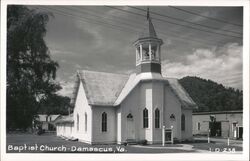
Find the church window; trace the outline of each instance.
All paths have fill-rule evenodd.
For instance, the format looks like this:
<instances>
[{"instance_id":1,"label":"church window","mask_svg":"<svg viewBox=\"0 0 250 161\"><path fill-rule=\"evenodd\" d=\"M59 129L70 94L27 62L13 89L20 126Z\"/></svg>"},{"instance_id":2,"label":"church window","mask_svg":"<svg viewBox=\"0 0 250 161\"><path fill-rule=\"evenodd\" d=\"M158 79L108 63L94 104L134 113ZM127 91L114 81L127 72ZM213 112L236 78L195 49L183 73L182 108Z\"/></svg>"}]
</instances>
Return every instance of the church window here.
<instances>
[{"instance_id":1,"label":"church window","mask_svg":"<svg viewBox=\"0 0 250 161\"><path fill-rule=\"evenodd\" d=\"M185 131L185 116L186 115L182 114L181 119L181 130L184 131Z\"/></svg>"},{"instance_id":2,"label":"church window","mask_svg":"<svg viewBox=\"0 0 250 161\"><path fill-rule=\"evenodd\" d=\"M145 108L143 111L143 128L148 128L148 110Z\"/></svg>"},{"instance_id":3,"label":"church window","mask_svg":"<svg viewBox=\"0 0 250 161\"><path fill-rule=\"evenodd\" d=\"M77 114L77 131L79 131L79 114Z\"/></svg>"},{"instance_id":4,"label":"church window","mask_svg":"<svg viewBox=\"0 0 250 161\"><path fill-rule=\"evenodd\" d=\"M200 130L201 124L200 126L200 122L198 122L197 125L197 130Z\"/></svg>"},{"instance_id":5,"label":"church window","mask_svg":"<svg viewBox=\"0 0 250 161\"><path fill-rule=\"evenodd\" d=\"M106 132L107 130L107 116L106 112L103 112L102 115L102 132Z\"/></svg>"},{"instance_id":6,"label":"church window","mask_svg":"<svg viewBox=\"0 0 250 161\"><path fill-rule=\"evenodd\" d=\"M85 131L87 131L87 113L85 113Z\"/></svg>"},{"instance_id":7,"label":"church window","mask_svg":"<svg viewBox=\"0 0 250 161\"><path fill-rule=\"evenodd\" d=\"M155 110L155 128L160 128L160 112L158 108Z\"/></svg>"}]
</instances>

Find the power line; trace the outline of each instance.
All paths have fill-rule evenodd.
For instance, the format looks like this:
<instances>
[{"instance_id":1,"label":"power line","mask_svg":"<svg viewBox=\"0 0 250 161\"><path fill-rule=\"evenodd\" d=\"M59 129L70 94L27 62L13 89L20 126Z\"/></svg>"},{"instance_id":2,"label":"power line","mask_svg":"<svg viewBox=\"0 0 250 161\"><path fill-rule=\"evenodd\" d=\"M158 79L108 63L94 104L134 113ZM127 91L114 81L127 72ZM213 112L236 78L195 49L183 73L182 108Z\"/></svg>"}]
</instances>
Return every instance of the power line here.
<instances>
[{"instance_id":1,"label":"power line","mask_svg":"<svg viewBox=\"0 0 250 161\"><path fill-rule=\"evenodd\" d=\"M44 7L39 7L42 9L51 12L51 11L56 13L60 15L72 17L81 21L83 22L94 23L100 25L109 26L109 28L110 28L125 32L130 33L132 32L138 34L139 32L135 30L131 29L130 29L116 25L111 24L106 22L95 20L88 18L80 16L79 16L76 18L76 15L68 13L69 12L62 11L54 8ZM181 40L186 43L190 43L188 42L190 41L204 45L210 45L214 46L216 44L212 44L207 42L202 42L201 40L197 40L187 39L189 40L182 38L180 38L179 35L169 36L169 34L165 35L173 38ZM80 19L78 18L82 18L85 20ZM162 36L166 38L168 37ZM217 45L219 44L217 43L216 43ZM97 22L94 22L95 21Z\"/></svg>"},{"instance_id":2,"label":"power line","mask_svg":"<svg viewBox=\"0 0 250 161\"><path fill-rule=\"evenodd\" d=\"M91 16L97 17L101 19L108 19L113 21L114 19L106 17L105 18L99 15L98 15L88 12L80 10L74 8L73 10L72 8L60 7L65 9L68 10L82 14L87 14ZM129 24L124 22L120 22L118 23L122 23L126 25L131 27L131 24ZM81 17L80 15L79 17Z\"/></svg>"},{"instance_id":3,"label":"power line","mask_svg":"<svg viewBox=\"0 0 250 161\"><path fill-rule=\"evenodd\" d=\"M163 22L164 22L175 25L189 28L194 30L198 30L204 32L206 32L210 34L216 34L229 37L233 37L235 38L242 39L242 37L240 36L231 35L227 34L220 33L212 31L210 31L202 29L197 28L190 26L177 23L165 20L166 19L162 19L154 17L153 19L156 20ZM144 17L145 15L138 13L125 10L115 7L109 6L105 6L107 7L122 11L128 13L136 15L142 16Z\"/></svg>"},{"instance_id":4,"label":"power line","mask_svg":"<svg viewBox=\"0 0 250 161\"><path fill-rule=\"evenodd\" d=\"M205 18L213 20L219 22L225 23L236 26L243 27L242 25L234 23L231 23L231 22L220 19L215 18L202 15L188 10L182 9L178 7L170 6L167 7L173 8L177 10L178 10L191 14Z\"/></svg>"},{"instance_id":5,"label":"power line","mask_svg":"<svg viewBox=\"0 0 250 161\"><path fill-rule=\"evenodd\" d=\"M197 23L192 22L178 18L165 15L152 11L149 12L155 15L158 15L159 16L168 18L183 22L189 23L195 25L204 27L215 30L219 30L232 33L238 34L242 34L241 32L237 32L235 31L222 29L218 28L205 25ZM128 6L128 7L138 10L146 12L145 11L147 10L139 8L130 6Z\"/></svg>"},{"instance_id":6,"label":"power line","mask_svg":"<svg viewBox=\"0 0 250 161\"><path fill-rule=\"evenodd\" d=\"M133 33L133 30L129 30L123 27L116 25L110 24L105 22L94 20L93 22L93 19L88 18L84 17L80 17L83 19L77 19L83 22L93 23L101 25L106 25L107 27L107 25L112 28L115 29L126 32L130 32L132 31ZM51 11L64 16L70 16L68 17L76 18L75 15L68 13L66 13L60 10L54 8L52 9L48 7L40 7L40 6L38 7L44 10L48 11L52 12ZM84 19L86 20L83 20ZM97 22L94 22L95 21ZM128 31L125 31L126 30Z\"/></svg>"},{"instance_id":7,"label":"power line","mask_svg":"<svg viewBox=\"0 0 250 161\"><path fill-rule=\"evenodd\" d=\"M171 35L173 36L169 36L176 39L180 39L186 41L187 39L180 38L179 35L173 34L172 33L170 34L162 31L158 32L160 33L167 36ZM101 18L102 19L110 19L114 20L111 18L109 18L105 17L105 18L98 15L98 16L94 14L93 13L89 14L89 12L81 11L83 10L77 10L81 13L86 14L86 13L90 15ZM202 42L210 45L214 45L216 44L211 44L202 40L193 40L189 39L189 41L192 41L198 43L202 43ZM127 23L121 22L118 23L122 23L130 27L133 25ZM75 9L64 8L70 10L75 12ZM139 27L135 27L137 28L141 28L141 26L137 26ZM120 16L119 19L121 19ZM134 29L129 29L132 30Z\"/></svg>"}]
</instances>

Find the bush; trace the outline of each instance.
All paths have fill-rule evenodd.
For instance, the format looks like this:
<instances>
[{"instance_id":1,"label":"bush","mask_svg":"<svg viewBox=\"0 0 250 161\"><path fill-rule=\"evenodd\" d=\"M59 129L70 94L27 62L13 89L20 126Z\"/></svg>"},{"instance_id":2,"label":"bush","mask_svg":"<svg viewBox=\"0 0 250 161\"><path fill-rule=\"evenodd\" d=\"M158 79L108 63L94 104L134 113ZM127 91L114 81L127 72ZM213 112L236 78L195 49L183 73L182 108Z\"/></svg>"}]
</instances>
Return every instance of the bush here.
<instances>
[{"instance_id":1,"label":"bush","mask_svg":"<svg viewBox=\"0 0 250 161\"><path fill-rule=\"evenodd\" d=\"M140 140L138 143L138 144L143 145L147 145L147 140L146 139L144 140Z\"/></svg>"}]
</instances>

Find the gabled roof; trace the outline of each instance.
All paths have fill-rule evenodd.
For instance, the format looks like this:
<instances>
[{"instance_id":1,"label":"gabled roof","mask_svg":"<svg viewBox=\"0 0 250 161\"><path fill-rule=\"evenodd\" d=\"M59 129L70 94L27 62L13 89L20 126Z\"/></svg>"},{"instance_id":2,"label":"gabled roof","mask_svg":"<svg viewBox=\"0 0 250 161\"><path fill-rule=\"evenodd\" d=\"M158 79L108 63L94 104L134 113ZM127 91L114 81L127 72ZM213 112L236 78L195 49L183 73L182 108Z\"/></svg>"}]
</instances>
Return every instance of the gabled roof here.
<instances>
[{"instance_id":1,"label":"gabled roof","mask_svg":"<svg viewBox=\"0 0 250 161\"><path fill-rule=\"evenodd\" d=\"M52 115L42 114L38 114L36 120L39 121L45 121L43 122L49 121L54 121L57 117L61 116L59 114L57 115ZM51 117L51 120L50 119Z\"/></svg>"},{"instance_id":2,"label":"gabled roof","mask_svg":"<svg viewBox=\"0 0 250 161\"><path fill-rule=\"evenodd\" d=\"M57 115L49 115L49 119L50 117L52 122L53 121L57 119L60 115L59 114Z\"/></svg>"},{"instance_id":3,"label":"gabled roof","mask_svg":"<svg viewBox=\"0 0 250 161\"><path fill-rule=\"evenodd\" d=\"M121 93L115 102L114 105L119 105L127 96L139 83L139 82L149 80L164 80L164 78L158 73L153 73L150 72L146 73L142 73L138 75L134 74L131 74L128 80Z\"/></svg>"},{"instance_id":4,"label":"gabled roof","mask_svg":"<svg viewBox=\"0 0 250 161\"><path fill-rule=\"evenodd\" d=\"M162 81L169 85L169 86L180 102L182 107L186 109L190 109L197 108L197 106L190 96L189 95L181 85L178 81L178 79L162 77L159 73L152 73L148 72L150 73L142 73L138 75L134 74L130 75L130 77L123 89L121 93L115 102L114 105L119 105L127 96L139 83L140 82L149 80L153 80Z\"/></svg>"},{"instance_id":5,"label":"gabled roof","mask_svg":"<svg viewBox=\"0 0 250 161\"><path fill-rule=\"evenodd\" d=\"M55 124L66 123L74 123L73 114L68 115L64 116L62 115L55 120L54 122Z\"/></svg>"},{"instance_id":6,"label":"gabled roof","mask_svg":"<svg viewBox=\"0 0 250 161\"><path fill-rule=\"evenodd\" d=\"M169 78L162 77L159 73L142 73L138 75L134 74L128 75L109 73L90 71L83 70L78 72L77 76L78 75L76 83L76 87L73 93L72 104L74 105L78 90L80 82L82 82L86 95L88 102L88 104L92 105L109 106L115 106L119 105L140 82L149 80L153 80L162 81L169 85L174 94L176 95L180 102L183 108L191 109L194 108L198 108L194 102L185 90L179 83L177 79Z\"/></svg>"},{"instance_id":7,"label":"gabled roof","mask_svg":"<svg viewBox=\"0 0 250 161\"><path fill-rule=\"evenodd\" d=\"M77 88L73 89L78 91L80 81L82 82L86 95L88 102L88 104L95 105L108 106L112 106L119 95L124 86L127 81L128 77L128 75L101 72L82 70L82 71L78 71L78 79L76 87ZM73 98L74 101L72 102L74 105L76 97L77 93L78 92L74 91Z\"/></svg>"}]
</instances>

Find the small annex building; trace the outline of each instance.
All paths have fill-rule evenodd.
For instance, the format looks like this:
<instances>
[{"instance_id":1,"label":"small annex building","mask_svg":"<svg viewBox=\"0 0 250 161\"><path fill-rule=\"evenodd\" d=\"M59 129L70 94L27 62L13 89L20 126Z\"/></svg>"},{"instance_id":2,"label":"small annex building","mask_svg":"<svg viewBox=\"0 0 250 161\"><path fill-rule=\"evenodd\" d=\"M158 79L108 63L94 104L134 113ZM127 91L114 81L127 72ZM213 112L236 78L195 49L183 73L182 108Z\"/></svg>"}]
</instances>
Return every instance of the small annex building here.
<instances>
[{"instance_id":1,"label":"small annex building","mask_svg":"<svg viewBox=\"0 0 250 161\"><path fill-rule=\"evenodd\" d=\"M100 72L84 70L77 71L76 78L76 82L71 102L74 109L73 113L57 123L57 135L76 138L80 141L91 144L107 144L114 143L121 144L129 140L137 141L146 140L148 144L162 143L162 132L164 127L172 130L173 138L179 140L188 140L192 139L192 110L198 107L180 84L177 79L163 77L161 73L161 46L164 42L157 37L153 24L148 11L146 22L143 31L134 43L135 48L136 66L136 72L129 75L121 74ZM169 135L166 135L165 140L168 140Z\"/></svg>"},{"instance_id":2,"label":"small annex building","mask_svg":"<svg viewBox=\"0 0 250 161\"><path fill-rule=\"evenodd\" d=\"M209 131L211 137L222 137L226 138L229 137L233 139L243 139L243 111L241 110L236 110L234 111L223 111L203 112L197 112L193 113L193 135L205 135L207 136Z\"/></svg>"}]
</instances>

